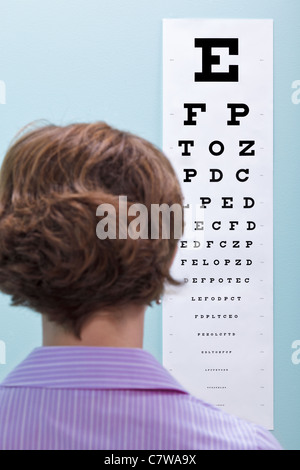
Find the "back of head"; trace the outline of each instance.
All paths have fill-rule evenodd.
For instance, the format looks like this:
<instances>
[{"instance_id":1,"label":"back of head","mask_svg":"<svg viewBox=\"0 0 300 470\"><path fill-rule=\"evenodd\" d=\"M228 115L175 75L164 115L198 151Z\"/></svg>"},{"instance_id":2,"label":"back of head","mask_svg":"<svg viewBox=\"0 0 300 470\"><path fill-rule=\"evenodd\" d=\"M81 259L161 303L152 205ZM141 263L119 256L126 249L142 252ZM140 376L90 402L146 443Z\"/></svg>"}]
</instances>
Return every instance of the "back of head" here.
<instances>
[{"instance_id":1,"label":"back of head","mask_svg":"<svg viewBox=\"0 0 300 470\"><path fill-rule=\"evenodd\" d=\"M73 124L64 127L49 125L28 130L15 141L7 151L0 173L0 290L12 297L12 305L23 305L41 313L78 336L85 321L96 311L132 303L149 305L161 296L166 282L180 284L169 274L170 265L177 243L173 231L168 239L116 238L99 239L96 234L96 226L99 219L96 214L98 206L107 202L115 208L118 220L120 194L127 197L127 208L136 202L145 205L151 214L151 204L182 204L183 200L179 183L172 167L165 155L149 142L132 134L115 129L102 122Z\"/></svg>"}]
</instances>

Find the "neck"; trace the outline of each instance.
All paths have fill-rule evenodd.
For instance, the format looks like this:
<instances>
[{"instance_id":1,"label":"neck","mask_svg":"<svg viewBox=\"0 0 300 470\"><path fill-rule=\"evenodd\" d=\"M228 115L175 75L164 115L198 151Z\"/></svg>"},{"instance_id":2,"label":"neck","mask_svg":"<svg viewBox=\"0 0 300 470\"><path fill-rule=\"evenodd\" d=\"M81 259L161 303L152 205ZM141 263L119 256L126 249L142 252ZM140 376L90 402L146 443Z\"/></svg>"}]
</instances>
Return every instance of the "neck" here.
<instances>
[{"instance_id":1,"label":"neck","mask_svg":"<svg viewBox=\"0 0 300 470\"><path fill-rule=\"evenodd\" d=\"M102 311L97 312L90 317L84 325L81 331L80 339L76 337L73 333L67 331L57 324L49 321L43 314L43 346L87 346L110 347L143 348L143 341L145 306L137 306L133 305L111 311Z\"/></svg>"}]
</instances>

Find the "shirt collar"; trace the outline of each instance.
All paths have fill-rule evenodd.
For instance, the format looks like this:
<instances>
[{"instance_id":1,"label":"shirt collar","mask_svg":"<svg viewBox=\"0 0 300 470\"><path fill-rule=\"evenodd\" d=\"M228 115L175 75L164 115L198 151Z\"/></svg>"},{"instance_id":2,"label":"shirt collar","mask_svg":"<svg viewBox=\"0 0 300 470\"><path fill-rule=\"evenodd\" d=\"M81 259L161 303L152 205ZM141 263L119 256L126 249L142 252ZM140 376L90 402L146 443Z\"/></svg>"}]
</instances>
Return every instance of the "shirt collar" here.
<instances>
[{"instance_id":1,"label":"shirt collar","mask_svg":"<svg viewBox=\"0 0 300 470\"><path fill-rule=\"evenodd\" d=\"M127 389L166 390L184 393L188 393L150 353L142 349L132 348L93 347L77 346L42 346L34 349L5 379L0 385L2 387L25 387L95 389Z\"/></svg>"}]
</instances>

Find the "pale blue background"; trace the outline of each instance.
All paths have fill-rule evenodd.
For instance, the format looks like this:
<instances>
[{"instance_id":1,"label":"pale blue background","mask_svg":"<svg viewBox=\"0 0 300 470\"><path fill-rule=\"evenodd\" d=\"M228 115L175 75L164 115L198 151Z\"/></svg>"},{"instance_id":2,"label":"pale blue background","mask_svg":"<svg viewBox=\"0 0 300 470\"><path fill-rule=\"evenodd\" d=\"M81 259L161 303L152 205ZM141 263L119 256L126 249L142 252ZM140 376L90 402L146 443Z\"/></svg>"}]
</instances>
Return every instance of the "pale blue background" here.
<instances>
[{"instance_id":1,"label":"pale blue background","mask_svg":"<svg viewBox=\"0 0 300 470\"><path fill-rule=\"evenodd\" d=\"M286 449L300 449L300 365L292 365L291 358L293 340L300 339L299 284L299 197L300 145L299 141L300 105L291 103L292 82L300 78L300 0L294 0L103 0L0 0L0 80L5 80L7 87L7 105L0 105L0 151L2 159L9 142L20 127L33 120L43 118L58 124L79 121L105 120L112 125L137 133L161 146L162 142L162 18L274 18L274 175L275 245L274 249L275 325L275 435ZM36 346L41 344L40 316L25 309L9 307L9 299L0 295L0 337L7 345L7 365L0 365L0 380ZM145 347L160 360L162 356L161 306L147 311Z\"/></svg>"}]
</instances>

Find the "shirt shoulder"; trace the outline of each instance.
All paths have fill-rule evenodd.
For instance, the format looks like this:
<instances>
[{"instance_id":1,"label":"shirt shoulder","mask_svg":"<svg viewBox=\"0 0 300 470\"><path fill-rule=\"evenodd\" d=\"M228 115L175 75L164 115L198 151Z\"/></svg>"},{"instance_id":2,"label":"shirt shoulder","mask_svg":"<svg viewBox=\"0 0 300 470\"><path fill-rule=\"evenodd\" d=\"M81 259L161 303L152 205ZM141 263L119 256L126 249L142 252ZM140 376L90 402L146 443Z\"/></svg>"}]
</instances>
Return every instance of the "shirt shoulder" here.
<instances>
[{"instance_id":1,"label":"shirt shoulder","mask_svg":"<svg viewBox=\"0 0 300 470\"><path fill-rule=\"evenodd\" d=\"M208 428L208 432L214 433L214 445L220 449L243 450L283 450L281 446L274 436L268 430L261 426L239 417L225 412L219 408L189 394L190 405L193 409L200 428L203 423L203 415L205 418L205 423Z\"/></svg>"},{"instance_id":2,"label":"shirt shoulder","mask_svg":"<svg viewBox=\"0 0 300 470\"><path fill-rule=\"evenodd\" d=\"M193 396L180 384L148 352L127 348L90 348L81 347L43 347L35 349L21 364L14 369L0 385L0 448L36 449L69 448L121 449L248 450L280 450L280 446L270 433L261 427L225 413L220 409ZM82 416L86 416L85 428L81 430ZM36 438L37 428L41 437ZM107 435L107 428L111 429L111 434ZM56 421L52 420L55 409Z\"/></svg>"}]
</instances>

